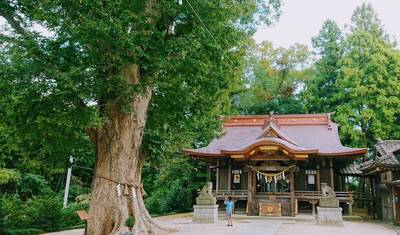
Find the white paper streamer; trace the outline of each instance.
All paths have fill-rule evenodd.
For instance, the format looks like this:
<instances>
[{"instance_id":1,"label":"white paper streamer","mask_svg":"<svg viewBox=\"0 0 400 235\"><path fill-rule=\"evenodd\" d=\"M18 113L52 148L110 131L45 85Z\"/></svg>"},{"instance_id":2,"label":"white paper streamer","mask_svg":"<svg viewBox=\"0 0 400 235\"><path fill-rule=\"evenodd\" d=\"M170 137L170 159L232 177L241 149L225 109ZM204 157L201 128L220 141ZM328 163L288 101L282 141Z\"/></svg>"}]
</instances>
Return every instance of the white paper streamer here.
<instances>
[{"instance_id":1,"label":"white paper streamer","mask_svg":"<svg viewBox=\"0 0 400 235\"><path fill-rule=\"evenodd\" d=\"M135 189L136 188L132 187L132 198L136 199L134 198L136 198L136 194Z\"/></svg>"},{"instance_id":2,"label":"white paper streamer","mask_svg":"<svg viewBox=\"0 0 400 235\"><path fill-rule=\"evenodd\" d=\"M117 184L116 188L117 192L117 196L120 197L121 195L121 189L120 184Z\"/></svg>"}]
</instances>

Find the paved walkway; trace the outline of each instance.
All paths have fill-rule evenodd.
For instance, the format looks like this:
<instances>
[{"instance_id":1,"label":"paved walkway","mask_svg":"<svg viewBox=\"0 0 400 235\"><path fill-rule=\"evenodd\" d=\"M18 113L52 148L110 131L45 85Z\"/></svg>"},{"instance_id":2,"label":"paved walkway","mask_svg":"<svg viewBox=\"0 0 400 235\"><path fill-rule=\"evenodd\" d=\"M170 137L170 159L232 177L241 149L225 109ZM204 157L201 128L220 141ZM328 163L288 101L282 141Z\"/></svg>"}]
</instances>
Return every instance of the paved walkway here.
<instances>
[{"instance_id":1,"label":"paved walkway","mask_svg":"<svg viewBox=\"0 0 400 235\"><path fill-rule=\"evenodd\" d=\"M300 222L293 224L282 224L275 235L287 235L291 234L300 235L355 235L397 235L393 228L388 225L382 223L368 222L356 222L344 221L344 226L332 226L318 225L314 223Z\"/></svg>"},{"instance_id":2,"label":"paved walkway","mask_svg":"<svg viewBox=\"0 0 400 235\"><path fill-rule=\"evenodd\" d=\"M157 219L160 223L170 227L174 227L179 229L179 231L171 234L178 235L229 235L274 235L277 231L281 225L282 221L278 220L266 220L243 218L234 218L232 227L225 225L227 224L225 219L221 217L217 224L202 224L192 223L191 213L189 216L181 217L168 217Z\"/></svg>"},{"instance_id":3,"label":"paved walkway","mask_svg":"<svg viewBox=\"0 0 400 235\"><path fill-rule=\"evenodd\" d=\"M382 235L396 235L394 229L388 225L382 223L368 222L355 222L345 221L343 226L329 226L317 225L308 217L302 217L300 216L295 219L291 217L283 219L281 218L266 218L260 217L234 216L234 226L230 227L226 226L226 221L222 216L218 224L197 224L191 222L191 213L181 214L156 218L159 223L169 227L178 228L178 231L171 234L178 235L252 235L349 235L367 235L371 234ZM71 230L54 233L50 235L82 235L84 230Z\"/></svg>"}]
</instances>

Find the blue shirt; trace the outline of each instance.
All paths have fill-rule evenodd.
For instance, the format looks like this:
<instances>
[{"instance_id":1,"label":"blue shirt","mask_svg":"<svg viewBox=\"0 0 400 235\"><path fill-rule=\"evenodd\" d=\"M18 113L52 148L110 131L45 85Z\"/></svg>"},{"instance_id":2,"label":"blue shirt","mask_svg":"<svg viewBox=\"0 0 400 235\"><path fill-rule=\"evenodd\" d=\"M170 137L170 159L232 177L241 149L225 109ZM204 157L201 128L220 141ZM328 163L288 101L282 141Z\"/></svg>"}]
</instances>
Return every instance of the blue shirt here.
<instances>
[{"instance_id":1,"label":"blue shirt","mask_svg":"<svg viewBox=\"0 0 400 235\"><path fill-rule=\"evenodd\" d=\"M233 207L233 201L229 201L229 200L225 202L226 206L226 212L228 213L232 213Z\"/></svg>"}]
</instances>

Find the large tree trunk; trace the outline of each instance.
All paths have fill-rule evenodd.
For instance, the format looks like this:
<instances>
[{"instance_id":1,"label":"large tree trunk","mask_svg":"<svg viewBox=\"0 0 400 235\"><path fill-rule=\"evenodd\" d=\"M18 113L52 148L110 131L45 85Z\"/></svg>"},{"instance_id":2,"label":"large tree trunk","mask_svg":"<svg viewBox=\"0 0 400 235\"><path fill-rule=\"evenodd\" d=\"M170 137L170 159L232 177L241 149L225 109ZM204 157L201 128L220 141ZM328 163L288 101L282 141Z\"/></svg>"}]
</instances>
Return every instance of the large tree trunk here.
<instances>
[{"instance_id":1,"label":"large tree trunk","mask_svg":"<svg viewBox=\"0 0 400 235\"><path fill-rule=\"evenodd\" d=\"M137 94L132 101L132 114L126 114L119 112L116 107L111 107L109 112L109 120L97 131L91 135L97 154L94 177L92 187L88 226L88 235L113 234L117 234L122 231L128 231L124 224L127 218L132 215L135 219L135 229L146 234L160 234L168 231L155 223L152 219L144 206L143 197L143 190L141 184L141 172L144 159L140 153L140 151L147 114L148 107L152 92L150 88L142 94ZM124 72L133 83L137 83L139 78L137 66L133 66L131 71Z\"/></svg>"}]
</instances>

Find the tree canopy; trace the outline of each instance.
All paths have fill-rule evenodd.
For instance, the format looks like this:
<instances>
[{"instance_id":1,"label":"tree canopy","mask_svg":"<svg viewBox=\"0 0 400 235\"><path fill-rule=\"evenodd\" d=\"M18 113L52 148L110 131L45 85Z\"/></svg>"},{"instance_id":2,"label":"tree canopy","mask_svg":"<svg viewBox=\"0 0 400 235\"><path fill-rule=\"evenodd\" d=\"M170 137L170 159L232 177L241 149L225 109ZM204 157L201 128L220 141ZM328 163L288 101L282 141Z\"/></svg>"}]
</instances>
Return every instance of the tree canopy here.
<instances>
[{"instance_id":1,"label":"tree canopy","mask_svg":"<svg viewBox=\"0 0 400 235\"><path fill-rule=\"evenodd\" d=\"M122 205L111 205L116 196L114 186L108 186L113 179L122 182L126 178L140 195L132 201L142 207L140 181L142 158L146 157L152 166L148 169L161 169L157 165L172 166L162 162L169 158L174 162L183 146L194 145L203 145L214 135L219 126L217 116L229 112L231 94L239 86L246 44L258 24L271 24L279 15L280 1L274 0L223 1L211 2L194 0L184 1L80 1L73 2L57 1L5 1L0 1L0 14L8 23L6 32L1 34L0 77L1 106L0 119L2 159L1 167L23 169L28 166L33 173L48 176L48 180L52 180L53 190L59 176L51 178L65 168L67 156L72 155L86 166L95 168L95 180L92 186L92 212L97 216L96 208L114 208L116 217L95 217L89 225L89 234L95 233L94 227L107 234L118 231L122 220L133 212ZM147 219L136 219L136 225L145 227L153 224L144 210L134 210L135 215ZM100 203L96 198L110 198ZM133 148L128 147L127 142L133 143ZM111 165L104 165L111 158ZM114 171L106 171L107 166Z\"/></svg>"},{"instance_id":2,"label":"tree canopy","mask_svg":"<svg viewBox=\"0 0 400 235\"><path fill-rule=\"evenodd\" d=\"M64 1L0 0L0 17L5 18L6 24L0 34L0 191L0 233L6 232L3 228L31 228L25 233L37 233L76 226L79 222L75 214L76 209L88 209L89 191L92 199L90 211L97 215L89 225L89 234L110 234L123 230L125 219L135 217L136 227L148 231L164 229L153 221L144 206L144 201L151 213L161 214L175 210L183 211L192 206L196 190L205 182L205 163L184 157L180 151L184 148L195 148L207 145L211 139L220 134L220 115L241 114L333 113L332 118L339 124L343 145L372 147L378 139L400 139L400 53L371 6L366 3L355 9L348 30L343 30L332 20L325 21L318 34L312 40L312 50L301 44L295 44L287 48L275 47L268 40L257 45L251 37L259 25L272 25L281 13L279 0L204 1L200 0L151 1ZM69 207L61 209L61 198L68 156L75 157Z\"/></svg>"},{"instance_id":3,"label":"tree canopy","mask_svg":"<svg viewBox=\"0 0 400 235\"><path fill-rule=\"evenodd\" d=\"M311 63L310 54L306 46L299 44L294 45L288 48L274 48L270 42L264 42L258 45L253 45L246 57L246 69L242 79L245 81L241 92L236 96L234 101L235 107L241 114L263 114L272 112L279 113L300 113L304 111L298 99L298 95L309 75Z\"/></svg>"}]
</instances>

